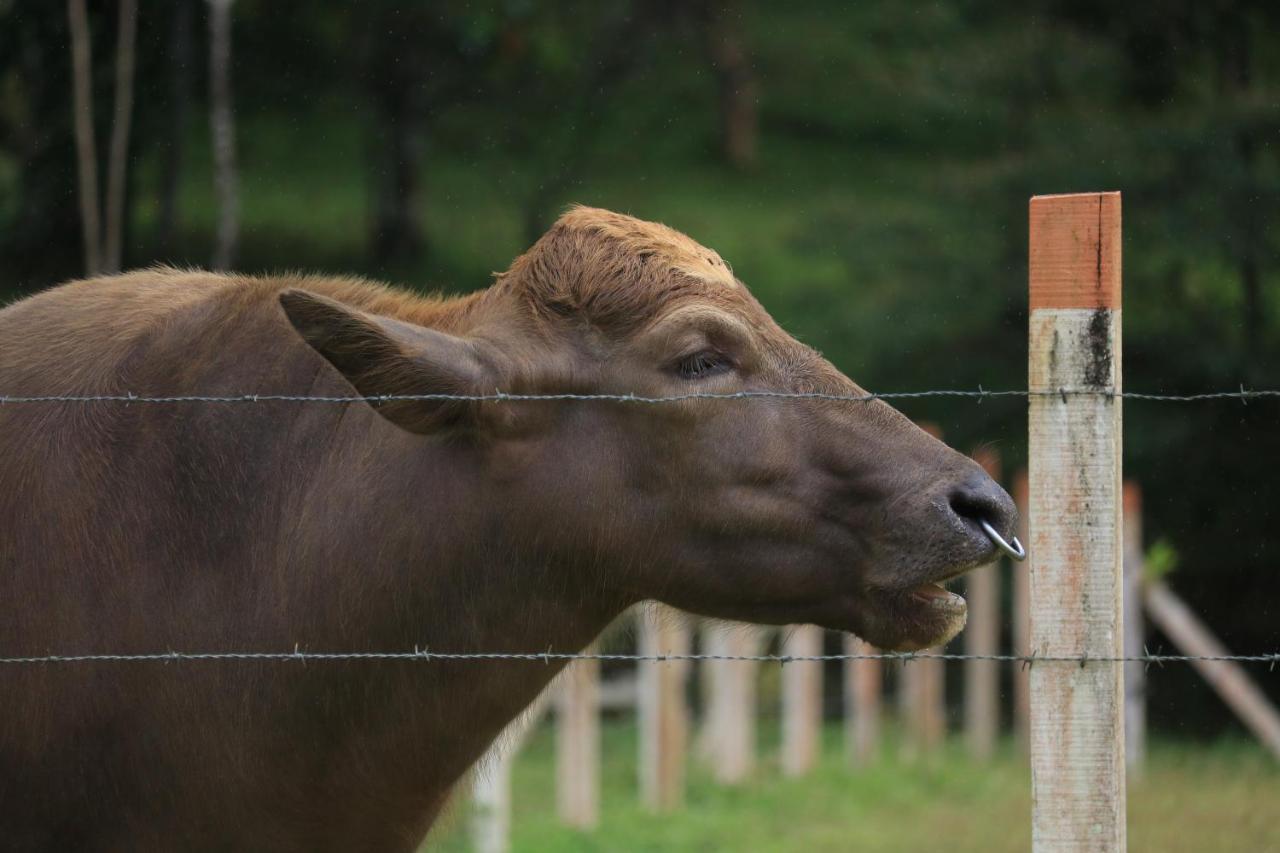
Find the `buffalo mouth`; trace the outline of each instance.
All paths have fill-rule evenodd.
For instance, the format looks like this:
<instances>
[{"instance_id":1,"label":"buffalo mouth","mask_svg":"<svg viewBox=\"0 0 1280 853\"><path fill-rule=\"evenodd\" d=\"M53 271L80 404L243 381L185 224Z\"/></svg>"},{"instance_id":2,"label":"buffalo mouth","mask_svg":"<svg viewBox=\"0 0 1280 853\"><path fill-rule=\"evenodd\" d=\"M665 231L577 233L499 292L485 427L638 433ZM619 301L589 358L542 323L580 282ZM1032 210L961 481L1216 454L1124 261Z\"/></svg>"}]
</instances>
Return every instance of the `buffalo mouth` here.
<instances>
[{"instance_id":1,"label":"buffalo mouth","mask_svg":"<svg viewBox=\"0 0 1280 853\"><path fill-rule=\"evenodd\" d=\"M925 582L901 588L870 590L868 618L861 634L870 643L888 651L911 652L943 645L963 630L967 620L967 603L961 595L948 589L945 585L971 567L967 567L940 580Z\"/></svg>"},{"instance_id":2,"label":"buffalo mouth","mask_svg":"<svg viewBox=\"0 0 1280 853\"><path fill-rule=\"evenodd\" d=\"M967 613L967 603L963 596L948 590L943 585L936 583L924 583L910 589L908 593L912 600L944 616L951 617L965 617Z\"/></svg>"}]
</instances>

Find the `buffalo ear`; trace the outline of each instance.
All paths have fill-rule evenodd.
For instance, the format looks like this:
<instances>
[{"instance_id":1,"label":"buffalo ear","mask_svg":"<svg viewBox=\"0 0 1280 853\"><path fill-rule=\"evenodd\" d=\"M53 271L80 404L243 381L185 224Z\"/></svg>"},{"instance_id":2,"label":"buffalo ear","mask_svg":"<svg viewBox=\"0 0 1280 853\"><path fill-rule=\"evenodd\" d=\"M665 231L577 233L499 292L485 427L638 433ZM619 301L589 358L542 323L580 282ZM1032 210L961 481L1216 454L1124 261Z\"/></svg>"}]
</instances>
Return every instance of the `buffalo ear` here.
<instances>
[{"instance_id":1,"label":"buffalo ear","mask_svg":"<svg viewBox=\"0 0 1280 853\"><path fill-rule=\"evenodd\" d=\"M292 289L281 292L279 301L294 328L306 342L339 371L360 394L370 399L385 396L441 394L474 395L497 384L476 342L388 317L366 313L306 290ZM409 431L422 434L472 425L478 406L468 401L440 400L372 400L368 400L383 417Z\"/></svg>"}]
</instances>

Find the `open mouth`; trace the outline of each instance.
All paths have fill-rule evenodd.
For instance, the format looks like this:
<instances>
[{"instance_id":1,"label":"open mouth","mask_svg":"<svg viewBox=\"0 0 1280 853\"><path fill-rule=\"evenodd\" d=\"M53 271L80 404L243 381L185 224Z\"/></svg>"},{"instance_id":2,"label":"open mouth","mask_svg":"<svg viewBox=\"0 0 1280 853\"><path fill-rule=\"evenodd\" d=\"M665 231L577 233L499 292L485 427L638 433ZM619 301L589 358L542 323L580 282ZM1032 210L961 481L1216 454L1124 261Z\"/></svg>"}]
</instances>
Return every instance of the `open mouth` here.
<instances>
[{"instance_id":1,"label":"open mouth","mask_svg":"<svg viewBox=\"0 0 1280 853\"><path fill-rule=\"evenodd\" d=\"M965 548L956 548L947 564L933 569L931 580L908 582L902 585L873 586L865 590L860 624L854 632L873 645L888 651L910 652L942 647L963 629L967 620L967 603L961 595L947 588L953 581L973 569L992 563L1003 553L1019 560L1025 558L1025 552L1015 536L1006 539L975 524Z\"/></svg>"},{"instance_id":2,"label":"open mouth","mask_svg":"<svg viewBox=\"0 0 1280 853\"><path fill-rule=\"evenodd\" d=\"M941 579L917 584L906 588L876 590L872 592L867 622L863 626L862 637L872 644L889 651L911 652L944 645L964 628L967 618L967 603L962 596L946 588L947 584L970 568L966 566L951 573Z\"/></svg>"},{"instance_id":3,"label":"open mouth","mask_svg":"<svg viewBox=\"0 0 1280 853\"><path fill-rule=\"evenodd\" d=\"M962 596L946 589L940 583L924 583L908 590L910 597L936 612L951 617L964 617L967 613L967 603Z\"/></svg>"},{"instance_id":4,"label":"open mouth","mask_svg":"<svg viewBox=\"0 0 1280 853\"><path fill-rule=\"evenodd\" d=\"M978 526L983 536L990 541L992 547L988 556L972 563L958 566L939 579L907 588L905 598L923 611L922 617L916 620L923 626L931 621L929 616L943 620L947 623L942 630L952 632L944 638L940 638L925 644L931 646L946 642L964 626L967 615L967 603L962 596L947 589L946 585L978 565L984 565L1004 553L1018 560L1025 559L1026 553L1016 536L1007 541L986 521L982 520Z\"/></svg>"},{"instance_id":5,"label":"open mouth","mask_svg":"<svg viewBox=\"0 0 1280 853\"><path fill-rule=\"evenodd\" d=\"M966 624L968 606L963 597L947 588L951 581L980 566L991 564L1004 555L1016 561L1026 559L1026 552L1018 538L1010 532L1003 534L996 528L1012 529L1017 521L1010 502L1008 512L1001 511L995 525L980 512L967 512L953 502L950 530L940 544L914 553L911 563L896 568L900 581L895 582L894 571L882 571L887 577L883 586L873 585L865 589L858 634L871 644L887 650L907 652L941 647L958 634Z\"/></svg>"}]
</instances>

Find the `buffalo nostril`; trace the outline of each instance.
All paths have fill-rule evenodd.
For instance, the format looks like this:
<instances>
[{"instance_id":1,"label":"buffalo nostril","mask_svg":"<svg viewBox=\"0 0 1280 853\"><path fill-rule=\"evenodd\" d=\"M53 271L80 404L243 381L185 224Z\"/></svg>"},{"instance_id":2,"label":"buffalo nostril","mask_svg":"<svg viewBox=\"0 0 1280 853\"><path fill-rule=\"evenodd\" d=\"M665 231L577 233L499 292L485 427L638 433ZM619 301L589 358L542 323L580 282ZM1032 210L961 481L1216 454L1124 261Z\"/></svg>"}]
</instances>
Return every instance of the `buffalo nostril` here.
<instances>
[{"instance_id":1,"label":"buffalo nostril","mask_svg":"<svg viewBox=\"0 0 1280 853\"><path fill-rule=\"evenodd\" d=\"M1000 532L1011 535L1016 519L1016 512L1012 501L1004 490L983 472L968 478L953 490L948 497L950 508L957 516L978 526L984 521Z\"/></svg>"}]
</instances>

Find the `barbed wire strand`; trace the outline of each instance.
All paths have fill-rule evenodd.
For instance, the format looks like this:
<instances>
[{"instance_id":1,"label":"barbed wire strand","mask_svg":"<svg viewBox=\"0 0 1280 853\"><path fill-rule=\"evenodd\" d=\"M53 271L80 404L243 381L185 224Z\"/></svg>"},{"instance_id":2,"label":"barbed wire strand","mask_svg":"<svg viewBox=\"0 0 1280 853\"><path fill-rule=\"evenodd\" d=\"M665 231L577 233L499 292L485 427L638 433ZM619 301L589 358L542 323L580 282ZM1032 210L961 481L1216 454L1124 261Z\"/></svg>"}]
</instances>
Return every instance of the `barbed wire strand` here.
<instances>
[{"instance_id":1,"label":"barbed wire strand","mask_svg":"<svg viewBox=\"0 0 1280 853\"><path fill-rule=\"evenodd\" d=\"M1054 390L986 390L943 389L850 395L819 392L749 391L723 393L699 392L662 396L600 393L520 394L497 391L490 394L458 394L346 395L326 396L270 394L148 396L132 393L96 395L0 395L0 405L54 403L116 403L165 404L200 403L245 404L268 403L380 403L400 401L482 402L603 401L639 404L660 404L699 400L796 399L848 402L939 397L956 398L1048 397L1091 396L1162 402L1187 402L1232 399L1280 398L1280 390L1249 390L1241 386L1239 390L1178 395L1096 389L1061 388ZM1113 657L920 653L893 653L798 656L671 654L643 655L591 653L451 653L416 650L409 652L294 652L165 652L134 654L73 654L0 657L0 665L96 662L252 661L412 660L417 661L508 660L533 661L578 660L653 662L682 661L818 662L864 660L914 661L928 659L960 661L979 660L1024 663L1095 663L1224 661L1269 663L1274 670L1280 654L1199 656L1183 655L1142 655Z\"/></svg>"},{"instance_id":2,"label":"barbed wire strand","mask_svg":"<svg viewBox=\"0 0 1280 853\"><path fill-rule=\"evenodd\" d=\"M174 651L133 654L60 654L0 657L0 665L114 662L245 661L364 661L368 660L432 662L501 660L539 662L588 660L606 662L730 661L776 663L882 660L907 663L918 660L1011 662L1032 665L1042 663L1120 663L1137 662L1153 664L1211 661L1270 664L1273 670L1280 661L1280 653L1245 655L1201 655L1155 654L1109 656L1020 655L1016 654L976 654L921 652L809 655L745 655L660 653L646 655L578 652L536 652L514 653L486 652L437 652L426 649L382 652L310 652L297 649L290 652L184 652Z\"/></svg>"},{"instance_id":3,"label":"barbed wire strand","mask_svg":"<svg viewBox=\"0 0 1280 853\"><path fill-rule=\"evenodd\" d=\"M234 404L277 403L315 403L340 404L360 402L377 403L408 401L470 402L604 401L641 404L661 404L700 400L799 399L845 402L941 397L978 399L1010 397L1020 398L1086 396L1161 402L1186 402L1280 398L1280 389L1249 390L1242 387L1238 390L1179 395L1083 388L1061 388L1053 390L978 390L949 389L855 394L773 391L697 392L660 396L606 393L584 393L526 394L497 391L483 394L457 394L435 393L382 395L341 395L325 396L278 394L181 395L151 396L132 393L98 394L0 395L0 404L95 403L99 402L153 404L209 403Z\"/></svg>"}]
</instances>

